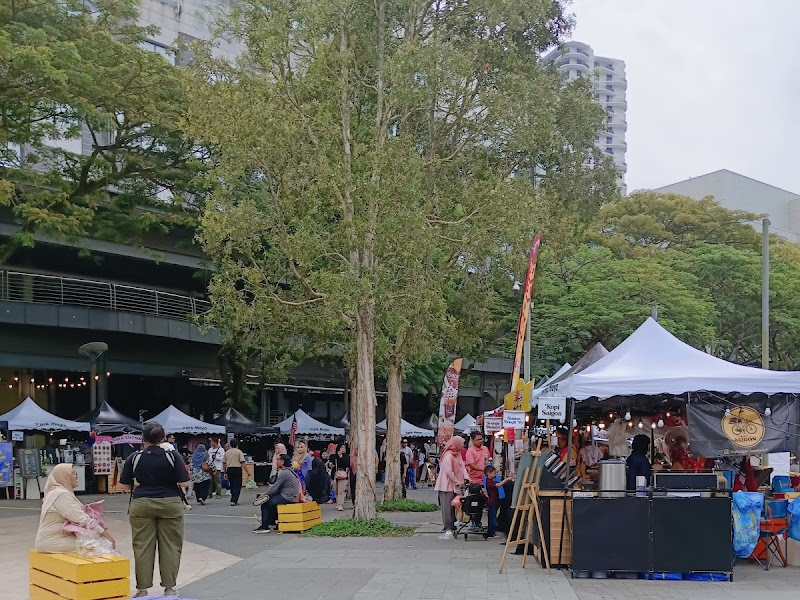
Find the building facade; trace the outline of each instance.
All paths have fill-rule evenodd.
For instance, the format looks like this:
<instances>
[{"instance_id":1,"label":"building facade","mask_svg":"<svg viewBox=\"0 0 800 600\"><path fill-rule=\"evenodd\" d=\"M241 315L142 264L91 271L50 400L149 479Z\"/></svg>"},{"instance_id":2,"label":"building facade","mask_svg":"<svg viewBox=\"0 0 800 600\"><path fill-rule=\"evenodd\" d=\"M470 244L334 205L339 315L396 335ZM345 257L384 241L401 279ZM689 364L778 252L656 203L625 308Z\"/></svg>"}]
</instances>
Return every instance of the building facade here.
<instances>
[{"instance_id":1,"label":"building facade","mask_svg":"<svg viewBox=\"0 0 800 600\"><path fill-rule=\"evenodd\" d=\"M606 112L606 128L595 139L596 146L603 152L612 158L620 172L618 183L623 195L627 193L625 178L627 167L625 158L627 149L626 138L627 122L626 118L627 106L626 98L627 84L624 61L595 55L590 45L579 42L572 41L565 43L561 48L551 51L542 59L545 64L553 64L568 82L581 77L588 77L593 80L595 101L602 105Z\"/></svg>"},{"instance_id":2,"label":"building facade","mask_svg":"<svg viewBox=\"0 0 800 600\"><path fill-rule=\"evenodd\" d=\"M680 194L698 200L710 195L725 208L750 212L759 215L765 215L770 219L772 231L793 242L800 242L800 194L781 189L726 169L723 169L655 189L656 192ZM761 223L755 223L756 228L760 229Z\"/></svg>"}]
</instances>

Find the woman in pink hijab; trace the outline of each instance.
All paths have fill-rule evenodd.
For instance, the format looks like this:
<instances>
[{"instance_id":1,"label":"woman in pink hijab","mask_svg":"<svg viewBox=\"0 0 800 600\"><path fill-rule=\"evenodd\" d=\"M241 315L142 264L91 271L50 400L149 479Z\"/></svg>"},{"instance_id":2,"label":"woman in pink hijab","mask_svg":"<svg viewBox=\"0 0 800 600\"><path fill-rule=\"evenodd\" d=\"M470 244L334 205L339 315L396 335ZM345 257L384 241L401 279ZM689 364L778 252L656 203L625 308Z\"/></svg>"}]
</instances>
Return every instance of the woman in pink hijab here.
<instances>
[{"instance_id":1,"label":"woman in pink hijab","mask_svg":"<svg viewBox=\"0 0 800 600\"><path fill-rule=\"evenodd\" d=\"M276 475L278 471L277 464L277 458L287 453L285 445L281 443L276 443L274 446L274 452L272 462L271 476Z\"/></svg>"},{"instance_id":2,"label":"woman in pink hijab","mask_svg":"<svg viewBox=\"0 0 800 600\"><path fill-rule=\"evenodd\" d=\"M455 509L452 504L455 497L459 492L466 479L465 465L460 452L464 447L464 439L459 436L454 436L446 444L442 452L442 456L440 460L439 471L434 488L438 492L439 500L441 506L444 531L438 539L453 539L453 533L455 529Z\"/></svg>"}]
</instances>

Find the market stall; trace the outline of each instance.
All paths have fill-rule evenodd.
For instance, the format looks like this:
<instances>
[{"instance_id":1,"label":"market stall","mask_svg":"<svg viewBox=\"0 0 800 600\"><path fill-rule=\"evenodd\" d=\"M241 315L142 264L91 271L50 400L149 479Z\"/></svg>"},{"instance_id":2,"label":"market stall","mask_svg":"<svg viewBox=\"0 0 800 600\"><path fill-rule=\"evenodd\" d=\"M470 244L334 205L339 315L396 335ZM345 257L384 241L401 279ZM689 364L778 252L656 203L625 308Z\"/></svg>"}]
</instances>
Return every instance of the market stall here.
<instances>
[{"instance_id":1,"label":"market stall","mask_svg":"<svg viewBox=\"0 0 800 600\"><path fill-rule=\"evenodd\" d=\"M224 426L214 424L210 424L185 414L174 406L170 406L157 415L153 418L148 420L146 423L155 422L162 426L166 434L175 434L179 433L192 434L225 434L226 430Z\"/></svg>"},{"instance_id":2,"label":"market stall","mask_svg":"<svg viewBox=\"0 0 800 600\"><path fill-rule=\"evenodd\" d=\"M224 426L228 434L235 434L242 442L242 436L249 445L259 446L254 444L253 439L261 442L263 437L273 435L280 435L280 428L261 424L246 417L234 408L228 408L225 412L214 420L214 424ZM255 452L253 448L248 449L257 458L252 463L248 463L248 468L253 475L253 479L260 485L267 482L271 474L271 463L257 460L269 455L269 452ZM248 442L248 436L255 437ZM260 446L263 449L263 442Z\"/></svg>"},{"instance_id":3,"label":"market stall","mask_svg":"<svg viewBox=\"0 0 800 600\"><path fill-rule=\"evenodd\" d=\"M797 447L797 402L791 394L800 393L800 372L778 372L737 365L709 355L678 340L650 318L615 349L585 369L547 385L538 400L556 407L560 404L572 435L566 434L560 451L562 456L573 456L574 436L585 416L626 411L626 421L637 414L662 414L680 402L688 413L691 448L697 455L717 458L778 452ZM720 573L731 572L732 543L731 496L729 481L721 471L672 473L666 476L657 471L648 486L642 481L631 491L624 461L600 461L600 480L586 489L571 489L569 507L561 519L571 538L569 564L575 574L617 572ZM575 467L567 460L555 460L547 467L564 480L570 480ZM662 417L650 418L647 435L652 441ZM593 543L598 539L604 539L603 552L597 552Z\"/></svg>"},{"instance_id":4,"label":"market stall","mask_svg":"<svg viewBox=\"0 0 800 600\"><path fill-rule=\"evenodd\" d=\"M97 430L100 434L120 433L140 433L142 430L142 424L138 421L123 414L111 406L107 401L103 401L98 407L82 416L77 419L78 422L90 423L92 430Z\"/></svg>"},{"instance_id":5,"label":"market stall","mask_svg":"<svg viewBox=\"0 0 800 600\"><path fill-rule=\"evenodd\" d=\"M295 431L296 435L302 435L328 437L335 436L344 436L345 432L344 428L336 427L323 423L313 418L301 409L297 411L284 420L277 424L281 434L286 435L291 434L292 426L296 421L296 427Z\"/></svg>"},{"instance_id":6,"label":"market stall","mask_svg":"<svg viewBox=\"0 0 800 600\"><path fill-rule=\"evenodd\" d=\"M454 425L454 431L459 432L470 432L474 430L479 430L479 426L477 425L477 421L475 417L468 413Z\"/></svg>"},{"instance_id":7,"label":"market stall","mask_svg":"<svg viewBox=\"0 0 800 600\"><path fill-rule=\"evenodd\" d=\"M407 438L433 438L435 434L432 430L425 429L417 427L406 421L401 419L401 436ZM387 423L385 419L376 424L376 432L381 433L385 433L387 429ZM457 427L455 431L459 431Z\"/></svg>"},{"instance_id":8,"label":"market stall","mask_svg":"<svg viewBox=\"0 0 800 600\"><path fill-rule=\"evenodd\" d=\"M5 422L12 441L23 442L25 447L17 449L14 473L15 497L27 498L39 496L47 478L54 465L60 462L71 463L78 477L78 486L74 491L81 492L87 491L87 480L91 480L91 474L86 471L91 465L90 458L82 445L69 443L66 439L63 444L45 449L30 447L32 441L28 436L37 433L52 434L56 432L90 432L89 424L60 418L46 411L28 397L14 409L0 416L0 422ZM11 444L3 444L4 448L0 451L5 456L11 453Z\"/></svg>"}]
</instances>

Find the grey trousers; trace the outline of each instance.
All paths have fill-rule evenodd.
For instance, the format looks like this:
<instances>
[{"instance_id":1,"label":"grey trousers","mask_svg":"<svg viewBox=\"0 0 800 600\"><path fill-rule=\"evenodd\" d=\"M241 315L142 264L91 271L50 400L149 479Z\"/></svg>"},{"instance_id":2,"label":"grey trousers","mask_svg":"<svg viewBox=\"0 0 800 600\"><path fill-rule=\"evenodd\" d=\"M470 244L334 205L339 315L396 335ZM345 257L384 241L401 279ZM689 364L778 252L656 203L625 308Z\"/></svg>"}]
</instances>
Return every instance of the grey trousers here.
<instances>
[{"instance_id":1,"label":"grey trousers","mask_svg":"<svg viewBox=\"0 0 800 600\"><path fill-rule=\"evenodd\" d=\"M454 492L447 492L439 491L438 494L441 507L444 530L448 530L455 531L455 509L451 503L456 495Z\"/></svg>"}]
</instances>

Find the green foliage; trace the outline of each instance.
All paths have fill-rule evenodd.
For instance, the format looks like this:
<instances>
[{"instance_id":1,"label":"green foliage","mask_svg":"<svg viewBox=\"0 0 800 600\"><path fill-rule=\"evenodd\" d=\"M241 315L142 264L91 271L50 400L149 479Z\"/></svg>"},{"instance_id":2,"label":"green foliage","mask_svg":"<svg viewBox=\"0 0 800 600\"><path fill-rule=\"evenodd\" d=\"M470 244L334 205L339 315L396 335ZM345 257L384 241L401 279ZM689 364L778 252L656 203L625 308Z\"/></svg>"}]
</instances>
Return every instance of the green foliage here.
<instances>
[{"instance_id":1,"label":"green foliage","mask_svg":"<svg viewBox=\"0 0 800 600\"><path fill-rule=\"evenodd\" d=\"M397 526L382 518L371 520L338 519L321 523L303 533L303 537L409 537L413 535L415 528L406 526Z\"/></svg>"},{"instance_id":2,"label":"green foliage","mask_svg":"<svg viewBox=\"0 0 800 600\"><path fill-rule=\"evenodd\" d=\"M379 512L434 512L440 509L436 504L407 499L402 499L390 502L378 502L376 507Z\"/></svg>"},{"instance_id":3,"label":"green foliage","mask_svg":"<svg viewBox=\"0 0 800 600\"><path fill-rule=\"evenodd\" d=\"M177 129L185 103L183 73L161 56L138 47L151 31L134 26L138 3L128 0L109 0L87 3L77 0L46 0L36 3L0 2L0 204L10 207L21 229L0 252L0 263L8 259L19 246L32 246L37 233L61 240L75 241L87 236L134 243L146 232L166 233L171 227L194 223L202 202L196 175L204 169L203 152Z\"/></svg>"}]
</instances>

